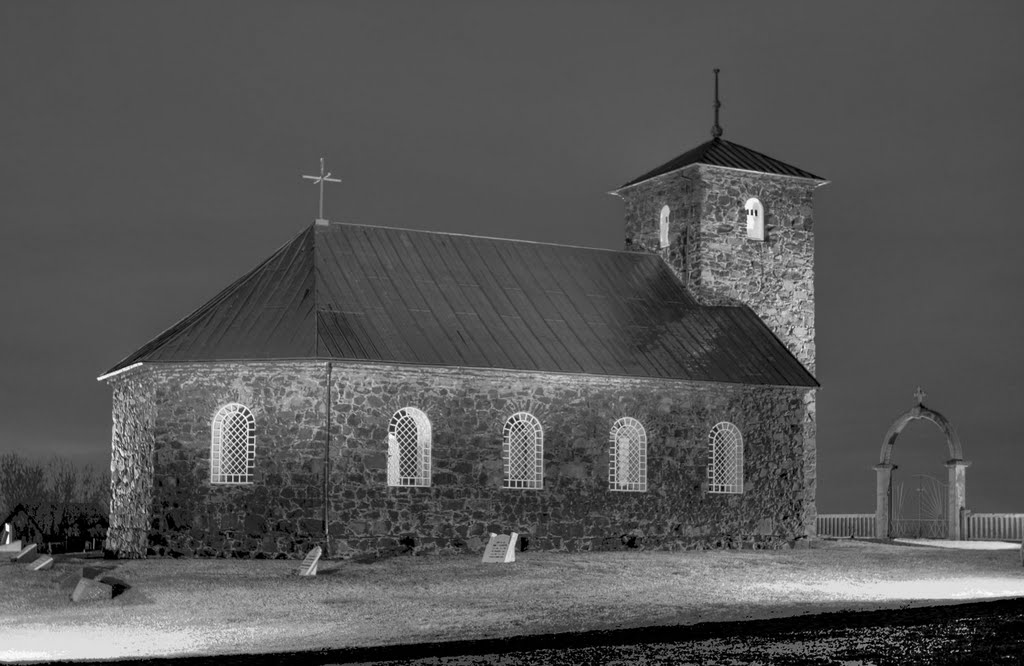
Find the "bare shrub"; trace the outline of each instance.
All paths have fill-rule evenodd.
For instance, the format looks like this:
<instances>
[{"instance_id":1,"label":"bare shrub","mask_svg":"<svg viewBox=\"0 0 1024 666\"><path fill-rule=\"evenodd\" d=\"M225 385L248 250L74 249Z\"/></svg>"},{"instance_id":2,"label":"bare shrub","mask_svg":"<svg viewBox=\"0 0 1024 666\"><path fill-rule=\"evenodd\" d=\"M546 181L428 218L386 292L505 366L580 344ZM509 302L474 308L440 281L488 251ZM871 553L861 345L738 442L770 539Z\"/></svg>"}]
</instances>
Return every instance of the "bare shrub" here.
<instances>
[{"instance_id":1,"label":"bare shrub","mask_svg":"<svg viewBox=\"0 0 1024 666\"><path fill-rule=\"evenodd\" d=\"M0 510L5 516L20 504L47 540L92 539L102 537L109 514L109 474L97 471L91 464L79 469L67 458L55 456L44 465L12 453L0 455Z\"/></svg>"}]
</instances>

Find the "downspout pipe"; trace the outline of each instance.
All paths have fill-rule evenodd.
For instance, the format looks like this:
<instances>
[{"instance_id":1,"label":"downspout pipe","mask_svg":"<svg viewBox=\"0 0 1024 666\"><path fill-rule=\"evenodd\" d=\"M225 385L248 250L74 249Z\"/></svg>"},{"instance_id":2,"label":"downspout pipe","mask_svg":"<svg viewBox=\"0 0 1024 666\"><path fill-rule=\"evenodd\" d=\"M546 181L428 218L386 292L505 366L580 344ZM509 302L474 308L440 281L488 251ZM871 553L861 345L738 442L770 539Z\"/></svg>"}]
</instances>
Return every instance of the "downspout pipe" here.
<instances>
[{"instance_id":1,"label":"downspout pipe","mask_svg":"<svg viewBox=\"0 0 1024 666\"><path fill-rule=\"evenodd\" d=\"M323 526L325 541L325 553L330 556L329 525L330 470L331 415L332 411L331 397L332 379L332 362L326 362L326 371L327 384L326 389L326 423L324 469L324 489Z\"/></svg>"}]
</instances>

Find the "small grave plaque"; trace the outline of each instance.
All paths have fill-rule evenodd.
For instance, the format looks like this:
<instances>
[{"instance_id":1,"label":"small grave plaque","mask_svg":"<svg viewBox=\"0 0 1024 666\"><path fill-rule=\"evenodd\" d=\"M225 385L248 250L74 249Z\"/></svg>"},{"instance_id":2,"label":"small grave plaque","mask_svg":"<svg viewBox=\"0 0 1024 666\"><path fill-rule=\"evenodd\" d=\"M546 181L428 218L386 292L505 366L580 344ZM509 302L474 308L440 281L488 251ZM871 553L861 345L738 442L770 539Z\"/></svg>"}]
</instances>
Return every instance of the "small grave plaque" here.
<instances>
[{"instance_id":1,"label":"small grave plaque","mask_svg":"<svg viewBox=\"0 0 1024 666\"><path fill-rule=\"evenodd\" d=\"M303 576L315 576L317 573L317 565L322 553L322 547L316 546L309 552L299 567L297 574Z\"/></svg>"},{"instance_id":2,"label":"small grave plaque","mask_svg":"<svg viewBox=\"0 0 1024 666\"><path fill-rule=\"evenodd\" d=\"M12 557L12 561L17 562L25 562L36 552L37 544L33 543L24 548L16 555Z\"/></svg>"},{"instance_id":3,"label":"small grave plaque","mask_svg":"<svg viewBox=\"0 0 1024 666\"><path fill-rule=\"evenodd\" d=\"M74 602L97 600L106 600L112 598L112 586L89 578L80 578L76 586L71 595L71 600Z\"/></svg>"},{"instance_id":4,"label":"small grave plaque","mask_svg":"<svg viewBox=\"0 0 1024 666\"><path fill-rule=\"evenodd\" d=\"M0 544L0 553L12 553L16 554L22 550L22 541L19 539L8 543Z\"/></svg>"},{"instance_id":5,"label":"small grave plaque","mask_svg":"<svg viewBox=\"0 0 1024 666\"><path fill-rule=\"evenodd\" d=\"M49 556L40 556L32 562L27 565L30 571L38 571L51 568L53 564L53 558Z\"/></svg>"},{"instance_id":6,"label":"small grave plaque","mask_svg":"<svg viewBox=\"0 0 1024 666\"><path fill-rule=\"evenodd\" d=\"M482 563L507 563L515 561L515 547L518 534L513 532L509 535L499 535L492 533L483 555Z\"/></svg>"}]
</instances>

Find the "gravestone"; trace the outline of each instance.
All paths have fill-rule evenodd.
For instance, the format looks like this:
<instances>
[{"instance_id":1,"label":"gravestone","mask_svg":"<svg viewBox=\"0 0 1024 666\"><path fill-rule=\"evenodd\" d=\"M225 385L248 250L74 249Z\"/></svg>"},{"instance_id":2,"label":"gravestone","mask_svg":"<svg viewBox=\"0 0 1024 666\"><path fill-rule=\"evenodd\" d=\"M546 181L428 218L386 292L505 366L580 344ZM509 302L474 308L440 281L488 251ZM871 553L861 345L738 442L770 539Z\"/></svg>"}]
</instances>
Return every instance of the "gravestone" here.
<instances>
[{"instance_id":1,"label":"gravestone","mask_svg":"<svg viewBox=\"0 0 1024 666\"><path fill-rule=\"evenodd\" d=\"M37 544L33 543L22 549L19 553L12 557L12 561L17 562L25 562L36 552Z\"/></svg>"},{"instance_id":2,"label":"gravestone","mask_svg":"<svg viewBox=\"0 0 1024 666\"><path fill-rule=\"evenodd\" d=\"M31 571L38 571L48 569L52 567L54 561L51 556L40 556L32 562L27 565L28 569Z\"/></svg>"},{"instance_id":3,"label":"gravestone","mask_svg":"<svg viewBox=\"0 0 1024 666\"><path fill-rule=\"evenodd\" d=\"M515 547L518 534L513 532L509 535L500 535L491 533L487 546L485 548L482 560L483 563L507 563L515 561Z\"/></svg>"},{"instance_id":4,"label":"gravestone","mask_svg":"<svg viewBox=\"0 0 1024 666\"><path fill-rule=\"evenodd\" d=\"M102 582L88 578L80 578L76 586L71 595L71 601L75 602L99 600L109 600L112 596L112 587Z\"/></svg>"},{"instance_id":5,"label":"gravestone","mask_svg":"<svg viewBox=\"0 0 1024 666\"><path fill-rule=\"evenodd\" d=\"M22 541L19 539L4 544L0 544L0 553L12 553L16 554L22 550Z\"/></svg>"},{"instance_id":6,"label":"gravestone","mask_svg":"<svg viewBox=\"0 0 1024 666\"><path fill-rule=\"evenodd\" d=\"M316 546L308 553L303 561L300 565L297 572L299 576L315 576L317 573L317 565L322 553L321 547Z\"/></svg>"}]
</instances>

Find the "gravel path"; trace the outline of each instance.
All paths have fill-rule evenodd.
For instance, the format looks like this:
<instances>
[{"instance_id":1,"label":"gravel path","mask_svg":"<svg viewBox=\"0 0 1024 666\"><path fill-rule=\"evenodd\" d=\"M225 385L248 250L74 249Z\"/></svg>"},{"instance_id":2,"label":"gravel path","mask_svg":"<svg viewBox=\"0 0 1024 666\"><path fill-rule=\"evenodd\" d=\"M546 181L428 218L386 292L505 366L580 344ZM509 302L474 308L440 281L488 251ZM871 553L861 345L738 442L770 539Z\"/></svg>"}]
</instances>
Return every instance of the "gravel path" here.
<instances>
[{"instance_id":1,"label":"gravel path","mask_svg":"<svg viewBox=\"0 0 1024 666\"><path fill-rule=\"evenodd\" d=\"M496 664L502 666L550 664L604 664L620 666L636 664L766 665L883 664L905 665L986 664L1024 664L1024 598L989 602L897 610L834 613L763 621L707 624L690 627L591 633L545 638L546 646L507 643L507 649L485 653L353 662L376 666Z\"/></svg>"},{"instance_id":2,"label":"gravel path","mask_svg":"<svg viewBox=\"0 0 1024 666\"><path fill-rule=\"evenodd\" d=\"M461 666L487 664L506 666L557 664L604 664L617 666L666 664L714 666L775 665L886 665L1024 664L1024 598L895 610L829 613L759 621L708 623L679 627L660 627L538 636L480 641L467 641L373 648L250 655L229 655L103 662L139 666L247 666L258 663L293 664L360 664L364 666L433 665Z\"/></svg>"}]
</instances>

